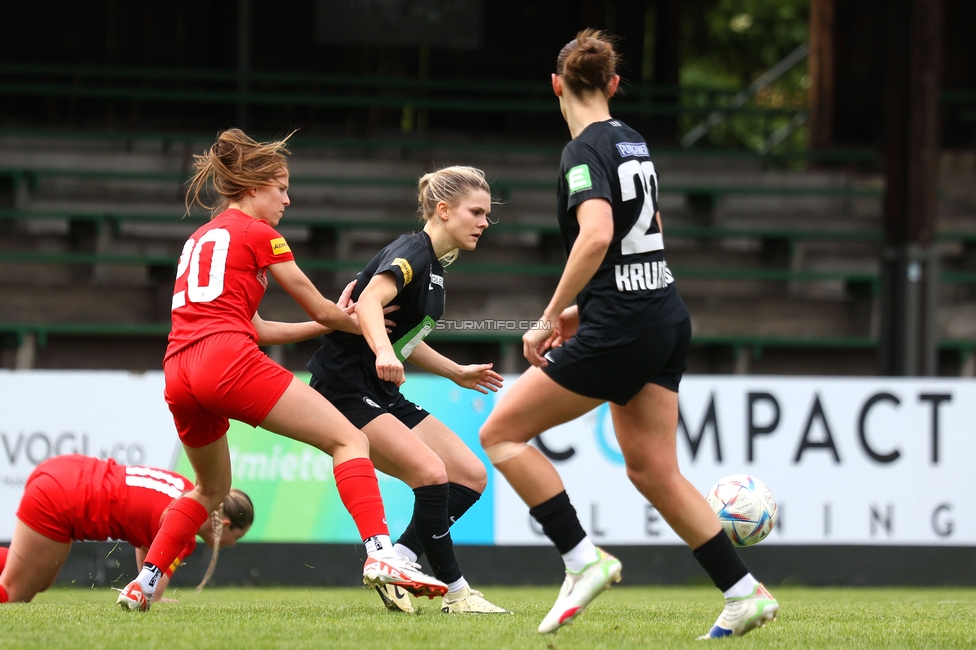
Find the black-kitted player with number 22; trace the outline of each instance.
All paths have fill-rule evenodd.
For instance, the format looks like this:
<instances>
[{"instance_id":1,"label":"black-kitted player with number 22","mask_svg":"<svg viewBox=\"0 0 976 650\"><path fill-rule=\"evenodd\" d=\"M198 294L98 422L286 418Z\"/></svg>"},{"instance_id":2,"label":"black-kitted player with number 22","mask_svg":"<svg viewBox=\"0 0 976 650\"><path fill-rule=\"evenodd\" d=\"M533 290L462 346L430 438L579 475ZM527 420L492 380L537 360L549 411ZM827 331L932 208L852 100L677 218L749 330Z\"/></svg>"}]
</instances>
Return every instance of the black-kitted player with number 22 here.
<instances>
[{"instance_id":1,"label":"black-kitted player with number 22","mask_svg":"<svg viewBox=\"0 0 976 650\"><path fill-rule=\"evenodd\" d=\"M610 402L610 413L630 480L685 542L726 599L725 609L704 638L741 635L775 617L779 605L746 569L703 496L681 474L677 459L678 386L684 370L691 336L690 318L665 262L661 222L657 207L657 176L645 142L638 133L610 115L609 100L617 90L616 55L611 41L598 31L585 30L560 51L552 84L573 139L563 150L558 193L558 220L569 259L539 327L523 334L523 353L532 365L501 399L481 429L481 442L495 467L503 474L563 556L567 575L553 608L539 625L539 633L553 632L572 621L600 593L621 578L621 562L592 544L582 527L554 465L528 441L548 429L581 416L605 402Z\"/></svg>"}]
</instances>

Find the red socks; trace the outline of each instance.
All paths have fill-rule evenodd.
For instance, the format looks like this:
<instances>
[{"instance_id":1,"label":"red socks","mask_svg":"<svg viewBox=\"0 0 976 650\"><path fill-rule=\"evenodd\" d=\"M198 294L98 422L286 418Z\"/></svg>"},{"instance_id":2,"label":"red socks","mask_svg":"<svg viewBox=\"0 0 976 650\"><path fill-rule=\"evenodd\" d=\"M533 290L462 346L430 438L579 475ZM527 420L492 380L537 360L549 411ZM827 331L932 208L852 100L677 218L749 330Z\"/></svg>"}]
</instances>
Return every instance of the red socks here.
<instances>
[{"instance_id":1,"label":"red socks","mask_svg":"<svg viewBox=\"0 0 976 650\"><path fill-rule=\"evenodd\" d=\"M1 586L0 587L0 603L6 603L10 600L9 599L8 595L5 589Z\"/></svg>"},{"instance_id":2,"label":"red socks","mask_svg":"<svg viewBox=\"0 0 976 650\"><path fill-rule=\"evenodd\" d=\"M363 540L378 535L389 535L384 509L373 464L368 458L358 458L341 463L334 467L334 474L339 495L346 508L352 516Z\"/></svg>"},{"instance_id":3,"label":"red socks","mask_svg":"<svg viewBox=\"0 0 976 650\"><path fill-rule=\"evenodd\" d=\"M208 519L210 515L203 506L191 498L184 496L175 503L164 516L162 525L155 537L144 561L153 565L163 572L167 570L182 551L194 538L201 527Z\"/></svg>"},{"instance_id":4,"label":"red socks","mask_svg":"<svg viewBox=\"0 0 976 650\"><path fill-rule=\"evenodd\" d=\"M0 547L0 573L2 573L6 560L8 552L8 547Z\"/></svg>"}]
</instances>

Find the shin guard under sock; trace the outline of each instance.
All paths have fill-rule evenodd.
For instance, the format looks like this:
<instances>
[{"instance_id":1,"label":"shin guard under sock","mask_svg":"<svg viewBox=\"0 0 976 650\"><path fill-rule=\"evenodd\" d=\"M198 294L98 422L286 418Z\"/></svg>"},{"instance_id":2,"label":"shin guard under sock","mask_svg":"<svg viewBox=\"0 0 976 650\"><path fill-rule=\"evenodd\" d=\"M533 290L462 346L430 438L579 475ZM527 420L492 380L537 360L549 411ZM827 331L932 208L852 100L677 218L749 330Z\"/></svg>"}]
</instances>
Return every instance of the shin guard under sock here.
<instances>
[{"instance_id":1,"label":"shin guard under sock","mask_svg":"<svg viewBox=\"0 0 976 650\"><path fill-rule=\"evenodd\" d=\"M546 501L530 509L530 514L542 527L544 533L554 544L562 555L568 554L587 536L579 521L577 514L568 497L567 493L563 491Z\"/></svg>"},{"instance_id":2,"label":"shin guard under sock","mask_svg":"<svg viewBox=\"0 0 976 650\"><path fill-rule=\"evenodd\" d=\"M164 572L171 567L178 556L195 537L203 524L209 519L210 515L200 503L187 496L183 496L168 510L163 519L162 525L153 540L145 559L146 563L154 565Z\"/></svg>"},{"instance_id":3,"label":"shin guard under sock","mask_svg":"<svg viewBox=\"0 0 976 650\"><path fill-rule=\"evenodd\" d=\"M724 592L732 588L735 584L749 573L728 536L723 530L693 551L694 557L708 574L718 589Z\"/></svg>"},{"instance_id":4,"label":"shin guard under sock","mask_svg":"<svg viewBox=\"0 0 976 650\"><path fill-rule=\"evenodd\" d=\"M451 527L479 500L481 493L457 483L449 483L448 513ZM404 546L419 558L424 553L412 519L410 523L396 543Z\"/></svg>"},{"instance_id":5,"label":"shin guard under sock","mask_svg":"<svg viewBox=\"0 0 976 650\"><path fill-rule=\"evenodd\" d=\"M365 540L378 535L389 535L383 503L378 486L378 482L373 464L368 458L356 458L334 466L334 474L338 493L344 505L356 523L361 539Z\"/></svg>"},{"instance_id":6,"label":"shin guard under sock","mask_svg":"<svg viewBox=\"0 0 976 650\"><path fill-rule=\"evenodd\" d=\"M462 577L455 555L450 532L450 522L448 511L449 486L445 484L422 486L414 489L415 505L412 521L432 572L442 582L451 583Z\"/></svg>"}]
</instances>

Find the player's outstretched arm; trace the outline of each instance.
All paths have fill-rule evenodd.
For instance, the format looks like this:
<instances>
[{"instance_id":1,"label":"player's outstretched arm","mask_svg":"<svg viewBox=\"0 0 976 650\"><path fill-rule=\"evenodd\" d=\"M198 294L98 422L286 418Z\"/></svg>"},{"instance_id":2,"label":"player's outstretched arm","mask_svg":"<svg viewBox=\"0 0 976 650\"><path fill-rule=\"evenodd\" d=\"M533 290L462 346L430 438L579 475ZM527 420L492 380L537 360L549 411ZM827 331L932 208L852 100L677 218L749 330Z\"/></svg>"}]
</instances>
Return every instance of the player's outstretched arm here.
<instances>
[{"instance_id":1,"label":"player's outstretched arm","mask_svg":"<svg viewBox=\"0 0 976 650\"><path fill-rule=\"evenodd\" d=\"M307 321L299 323L291 323L275 321L267 321L261 318L256 312L251 321L258 335L257 344L261 346L270 345L285 345L300 342L333 332L334 330L315 321Z\"/></svg>"},{"instance_id":2,"label":"player's outstretched arm","mask_svg":"<svg viewBox=\"0 0 976 650\"><path fill-rule=\"evenodd\" d=\"M376 371L379 379L391 382L400 387L405 380L403 366L397 357L387 332L384 309L398 294L397 282L393 274L384 272L372 277L360 295L355 307L363 335L376 357Z\"/></svg>"},{"instance_id":3,"label":"player's outstretched arm","mask_svg":"<svg viewBox=\"0 0 976 650\"><path fill-rule=\"evenodd\" d=\"M357 334L361 333L358 322L346 313L334 303L323 297L294 261L286 261L274 264L268 267L275 279L285 290L317 323L332 329Z\"/></svg>"},{"instance_id":4,"label":"player's outstretched arm","mask_svg":"<svg viewBox=\"0 0 976 650\"><path fill-rule=\"evenodd\" d=\"M429 372L449 379L460 386L478 391L485 394L489 391L495 392L502 386L503 380L502 376L492 370L493 364L474 364L462 366L438 352L422 341L414 349L408 359L411 363Z\"/></svg>"}]
</instances>

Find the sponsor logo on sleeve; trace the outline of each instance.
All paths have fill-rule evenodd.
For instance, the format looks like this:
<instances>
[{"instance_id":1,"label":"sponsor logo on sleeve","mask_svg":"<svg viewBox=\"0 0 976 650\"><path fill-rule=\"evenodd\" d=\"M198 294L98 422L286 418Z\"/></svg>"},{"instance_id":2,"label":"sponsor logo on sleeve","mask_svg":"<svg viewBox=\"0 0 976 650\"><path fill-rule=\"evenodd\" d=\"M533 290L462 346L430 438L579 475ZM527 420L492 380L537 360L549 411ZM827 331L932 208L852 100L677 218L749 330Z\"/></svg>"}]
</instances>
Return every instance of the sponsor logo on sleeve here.
<instances>
[{"instance_id":1,"label":"sponsor logo on sleeve","mask_svg":"<svg viewBox=\"0 0 976 650\"><path fill-rule=\"evenodd\" d=\"M637 143L621 142L615 144L621 157L635 156L638 157L650 157L646 143Z\"/></svg>"},{"instance_id":2,"label":"sponsor logo on sleeve","mask_svg":"<svg viewBox=\"0 0 976 650\"><path fill-rule=\"evenodd\" d=\"M402 273L405 285L409 284L413 276L413 271L409 262L403 258L395 258L390 265L399 267Z\"/></svg>"},{"instance_id":3,"label":"sponsor logo on sleeve","mask_svg":"<svg viewBox=\"0 0 976 650\"><path fill-rule=\"evenodd\" d=\"M273 255L279 255L292 252L285 239L281 237L270 240Z\"/></svg>"},{"instance_id":4,"label":"sponsor logo on sleeve","mask_svg":"<svg viewBox=\"0 0 976 650\"><path fill-rule=\"evenodd\" d=\"M566 175L569 191L571 194L581 191L587 190L592 188L592 182L588 165L582 164L570 169Z\"/></svg>"}]
</instances>

